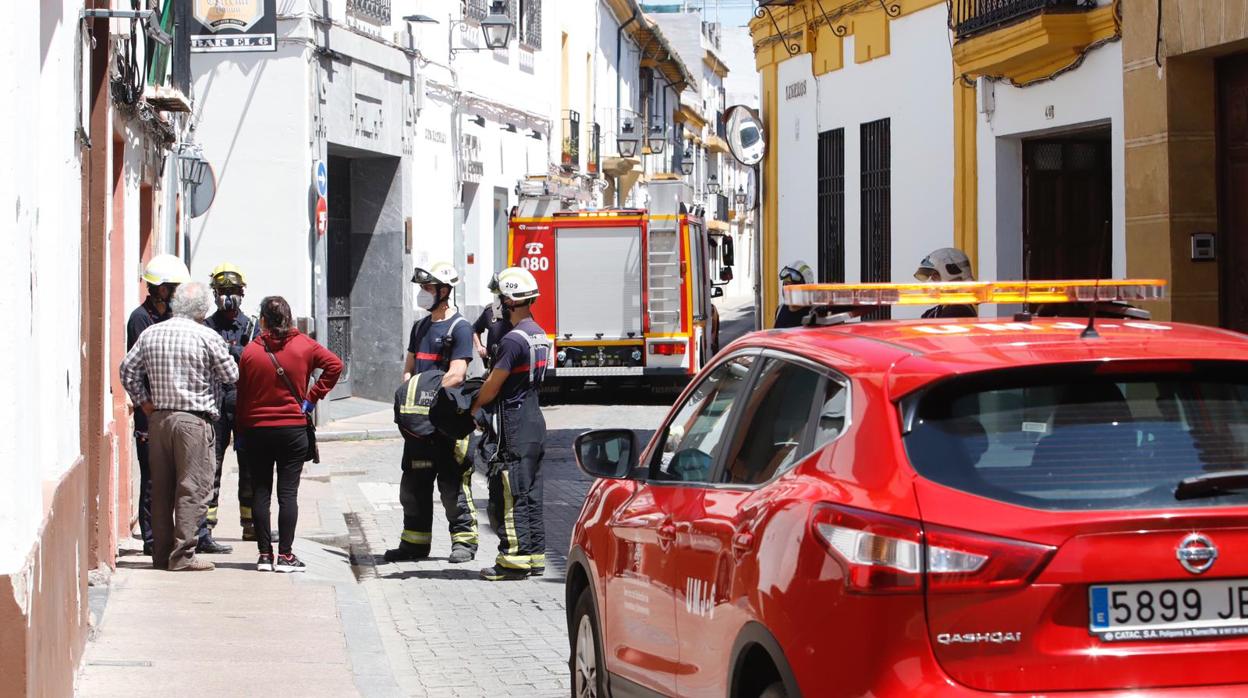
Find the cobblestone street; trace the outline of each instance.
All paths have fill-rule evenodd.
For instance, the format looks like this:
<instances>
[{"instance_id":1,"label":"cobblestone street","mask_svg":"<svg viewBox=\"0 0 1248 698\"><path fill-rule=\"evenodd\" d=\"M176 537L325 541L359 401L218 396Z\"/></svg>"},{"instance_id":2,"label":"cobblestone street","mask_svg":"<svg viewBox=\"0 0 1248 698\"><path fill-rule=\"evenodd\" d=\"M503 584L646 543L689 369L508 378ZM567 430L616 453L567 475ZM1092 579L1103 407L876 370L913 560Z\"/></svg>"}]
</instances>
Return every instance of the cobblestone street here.
<instances>
[{"instance_id":1,"label":"cobblestone street","mask_svg":"<svg viewBox=\"0 0 1248 698\"><path fill-rule=\"evenodd\" d=\"M487 482L479 472L474 478L474 494L479 515L481 544L476 561L454 566L445 560L451 548L440 507L435 513L433 552L429 561L388 564L381 557L386 549L397 545L403 522L397 486L400 476L401 439L327 443L322 446L322 472L329 478L348 528L354 570L370 602L394 677L402 694L414 696L552 696L568 694L568 659L563 582L570 533L589 483L576 467L569 450L574 436L587 429L606 425L650 430L661 417L671 396L644 397L653 406L561 405L545 409L549 432L544 468L548 567L545 577L522 582L492 583L477 580L478 569L491 565L498 544L485 515Z\"/></svg>"}]
</instances>

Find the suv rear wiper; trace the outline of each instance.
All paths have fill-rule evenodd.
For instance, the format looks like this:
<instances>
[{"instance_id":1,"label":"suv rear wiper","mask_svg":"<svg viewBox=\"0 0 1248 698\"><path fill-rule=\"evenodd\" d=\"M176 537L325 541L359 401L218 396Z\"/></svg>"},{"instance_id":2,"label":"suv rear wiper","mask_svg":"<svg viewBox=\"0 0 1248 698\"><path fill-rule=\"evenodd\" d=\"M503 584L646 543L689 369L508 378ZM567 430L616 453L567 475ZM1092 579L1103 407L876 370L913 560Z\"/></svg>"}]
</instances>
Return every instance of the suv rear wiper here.
<instances>
[{"instance_id":1,"label":"suv rear wiper","mask_svg":"<svg viewBox=\"0 0 1248 698\"><path fill-rule=\"evenodd\" d=\"M1186 478L1179 482L1175 490L1174 496L1176 500L1185 500L1219 496L1239 491L1248 490L1248 469L1240 469L1217 472Z\"/></svg>"}]
</instances>

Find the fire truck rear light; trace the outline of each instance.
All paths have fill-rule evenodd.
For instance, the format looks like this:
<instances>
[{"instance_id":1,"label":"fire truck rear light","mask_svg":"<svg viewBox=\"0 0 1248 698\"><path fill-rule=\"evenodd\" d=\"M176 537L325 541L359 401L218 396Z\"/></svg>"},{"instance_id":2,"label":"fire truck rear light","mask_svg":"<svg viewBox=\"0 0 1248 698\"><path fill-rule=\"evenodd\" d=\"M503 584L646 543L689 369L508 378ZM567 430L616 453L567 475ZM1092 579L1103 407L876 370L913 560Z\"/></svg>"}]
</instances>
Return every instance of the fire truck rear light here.
<instances>
[{"instance_id":1,"label":"fire truck rear light","mask_svg":"<svg viewBox=\"0 0 1248 698\"><path fill-rule=\"evenodd\" d=\"M686 346L684 342L656 342L649 345L649 353L653 355L671 356L672 355L684 355L686 352Z\"/></svg>"},{"instance_id":2,"label":"fire truck rear light","mask_svg":"<svg viewBox=\"0 0 1248 698\"><path fill-rule=\"evenodd\" d=\"M1166 282L1162 280L1129 279L1117 280L962 282L920 283L818 284L791 285L783 289L785 304L797 306L837 306L934 305L1001 303L1032 303L1055 304L1063 303L1156 301L1164 298Z\"/></svg>"}]
</instances>

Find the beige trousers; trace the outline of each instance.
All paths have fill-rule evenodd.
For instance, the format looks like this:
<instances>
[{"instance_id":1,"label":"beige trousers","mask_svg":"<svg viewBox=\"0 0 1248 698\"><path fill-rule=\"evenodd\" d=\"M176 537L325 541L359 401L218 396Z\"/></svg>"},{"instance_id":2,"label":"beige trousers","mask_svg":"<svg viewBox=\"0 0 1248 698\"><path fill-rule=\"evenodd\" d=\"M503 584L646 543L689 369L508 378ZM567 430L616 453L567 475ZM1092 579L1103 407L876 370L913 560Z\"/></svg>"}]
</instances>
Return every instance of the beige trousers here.
<instances>
[{"instance_id":1,"label":"beige trousers","mask_svg":"<svg viewBox=\"0 0 1248 698\"><path fill-rule=\"evenodd\" d=\"M206 514L207 504L212 492L215 464L213 423L201 416L186 412L158 410L151 415L149 425L149 454L151 474L151 501L153 544L153 566L159 569L177 570L188 565L195 553L199 523Z\"/></svg>"}]
</instances>

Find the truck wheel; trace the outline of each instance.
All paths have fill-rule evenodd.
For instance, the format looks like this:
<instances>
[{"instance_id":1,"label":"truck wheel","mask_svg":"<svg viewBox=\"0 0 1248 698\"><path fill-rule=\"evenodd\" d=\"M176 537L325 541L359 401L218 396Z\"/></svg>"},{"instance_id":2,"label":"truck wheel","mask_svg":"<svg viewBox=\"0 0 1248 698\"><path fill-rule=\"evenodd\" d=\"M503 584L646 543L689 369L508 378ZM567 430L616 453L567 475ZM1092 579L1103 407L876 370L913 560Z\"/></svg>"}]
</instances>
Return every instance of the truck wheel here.
<instances>
[{"instance_id":1,"label":"truck wheel","mask_svg":"<svg viewBox=\"0 0 1248 698\"><path fill-rule=\"evenodd\" d=\"M571 698L606 698L606 674L603 662L602 644L596 610L591 590L587 587L580 595L575 607L572 626L573 638L570 668L572 681L571 690Z\"/></svg>"}]
</instances>

